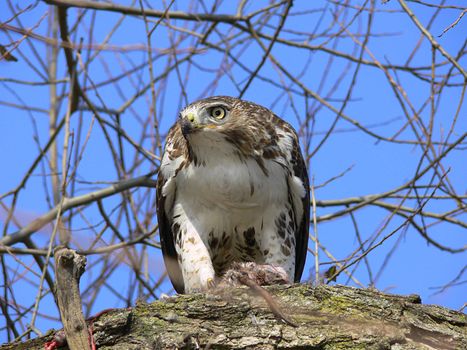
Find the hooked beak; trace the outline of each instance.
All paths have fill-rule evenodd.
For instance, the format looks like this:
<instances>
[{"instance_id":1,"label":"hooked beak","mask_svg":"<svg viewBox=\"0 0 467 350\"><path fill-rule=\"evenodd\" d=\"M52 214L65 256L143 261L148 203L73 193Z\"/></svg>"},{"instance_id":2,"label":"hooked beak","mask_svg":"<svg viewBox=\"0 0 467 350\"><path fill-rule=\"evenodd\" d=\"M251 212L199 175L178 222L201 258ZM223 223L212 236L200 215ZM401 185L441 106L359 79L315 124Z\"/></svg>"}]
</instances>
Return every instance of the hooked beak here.
<instances>
[{"instance_id":1,"label":"hooked beak","mask_svg":"<svg viewBox=\"0 0 467 350\"><path fill-rule=\"evenodd\" d=\"M195 117L193 113L190 113L181 119L181 128L183 136L186 138L188 134L192 133L193 132L197 129L197 126L195 122Z\"/></svg>"}]
</instances>

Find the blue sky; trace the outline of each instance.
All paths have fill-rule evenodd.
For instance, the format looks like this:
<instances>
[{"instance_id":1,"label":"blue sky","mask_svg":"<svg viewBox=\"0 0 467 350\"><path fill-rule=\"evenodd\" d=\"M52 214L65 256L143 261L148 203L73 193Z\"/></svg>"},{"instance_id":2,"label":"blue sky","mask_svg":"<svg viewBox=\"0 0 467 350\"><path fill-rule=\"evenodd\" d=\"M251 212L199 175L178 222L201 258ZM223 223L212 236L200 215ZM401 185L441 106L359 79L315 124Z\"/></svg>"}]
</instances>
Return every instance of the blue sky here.
<instances>
[{"instance_id":1,"label":"blue sky","mask_svg":"<svg viewBox=\"0 0 467 350\"><path fill-rule=\"evenodd\" d=\"M310 161L309 173L317 186L351 168L345 175L316 190L316 199L324 201L380 193L400 186L414 177L423 149L413 145L380 142L341 119L330 137ZM21 55L16 51L18 62L0 62L0 157L4 166L0 180L0 195L13 189L38 154L38 142L42 147L48 139L49 90L47 86L33 86L12 82L8 79L43 81L44 67L25 41L20 43ZM433 287L441 286L453 279L466 264L466 253L453 254L441 251L427 242L411 227L400 230L369 255L373 273L377 274L389 253L396 247L376 285L377 289L400 294L420 294L424 303L436 304L458 309L465 303L466 287L463 283L436 295ZM373 132L390 137L406 123L403 112L385 75L378 68L361 65L350 101L343 112L365 126L374 125ZM276 43L271 53L280 63L294 74L304 73L300 79L311 91L318 91L325 75L322 96L329 94L336 80L342 82L328 101L339 110L357 65L343 58L335 58L331 69L327 74L324 70L331 55L325 51L294 48ZM387 12L376 13L371 32L388 34L370 38L367 47L381 63L404 65L421 35L405 13L401 13L399 3L393 0L383 6L378 0L376 7ZM183 84L189 102L202 97L208 87L209 94L238 96L238 90L229 75L242 87L249 75L237 65L222 72L224 53L208 47L194 57L192 66L180 65L180 77L189 77ZM317 146L334 119L336 114L315 101L291 92L294 104L282 90L257 77L242 97L270 108L298 129L308 106L314 106L315 127L310 143L311 151ZM78 179L85 181L78 185L75 195L88 193L119 179L101 128L92 123L92 114L85 110L72 118L71 129L77 132L80 123L90 136L78 169ZM48 194L50 198L50 177L45 163L37 167L19 198L16 215L23 226L49 209L43 183L49 183ZM101 51L88 67L89 78L96 84L147 60L145 50ZM338 259L345 259L358 246L351 218L347 216L317 224L320 242ZM129 97L150 80L147 66L117 83L125 97L111 84L88 92L94 104L112 109L120 109ZM139 141L142 133L146 134L140 145L155 153L152 128L141 124L149 115L150 95L148 91L120 115L122 126L127 134ZM179 108L185 104L179 79L174 74L154 86L166 96L157 100L157 116L163 134L174 121ZM453 57L466 41L467 26L465 18L443 36L438 37L462 12L456 8L441 11L429 30ZM323 17L321 12L292 16L286 22L284 29L300 32L323 32L332 21L333 4L325 1L316 1L312 8L326 8ZM109 290L113 288L124 292L131 288L132 273L123 257L121 265L108 279L109 287L103 287L90 315L106 308L124 306ZM461 98L461 86L444 89L436 110L433 130L434 140L447 134ZM86 225L96 225L97 232L102 221L95 205L75 216L73 230L74 244L79 248L86 248L96 235ZM120 46L146 44L145 24L138 18L126 17L111 39L111 44ZM430 94L430 85L403 71L391 71L392 77L398 81L416 109L421 108ZM375 207L367 207L354 213L363 238L370 237L382 227L391 212ZM466 246L466 231L461 226L442 223L434 225L427 230L431 238L447 246L461 248ZM461 149L452 151L442 162L458 195L465 195L466 162ZM170 59L162 53L170 43L166 27L159 26L152 38L152 44L162 55L154 60L155 77L163 72ZM247 68L254 69L260 61L262 50L256 43L239 44L232 51ZM120 17L114 13L99 13L91 42L100 44ZM18 280L13 287L19 303L29 305L36 296L38 279L31 274L32 285ZM309 45L321 45L343 52L353 52L354 48L351 38L328 42L326 37L312 39ZM49 7L40 2L32 9L19 16L25 28L33 27ZM160 252L149 247L148 267L153 281L161 275L163 268ZM268 59L260 71L261 77L290 85L289 81ZM428 67L431 63L431 46L424 39L411 64ZM31 257L5 256L12 270L25 271L25 265L39 272ZM439 214L456 207L455 201L430 200L425 209ZM425 26L436 9L408 2ZM466 107L462 106L451 141L455 140L466 131ZM368 14L360 14L348 28L353 32L366 29ZM33 235L36 244L44 248L52 230L47 227ZM41 301L40 312L57 316L51 295ZM86 13L78 37L83 36L85 44L90 39L86 32L93 20L91 14ZM121 197L113 196L102 201L108 213L121 202ZM47 65L46 47L41 41L31 40L43 61ZM144 161L131 176L142 175L155 167L150 161ZM362 262L353 275L365 285L369 280ZM40 316L36 324L43 331L59 325ZM309 7L309 1L294 1L291 12L297 14ZM383 230L381 238L404 222L394 217ZM235 14L236 2L226 2L216 12ZM177 58L181 59L193 42L188 38L179 45ZM58 77L66 78L66 67L62 51L59 56ZM4 103L22 104L22 100L38 109L30 112ZM127 144L123 154L129 163L135 155L135 149ZM313 257L309 255L304 275L306 281L314 267ZM317 207L318 217L344 208ZM5 21L11 17L10 9L2 3L0 21ZM46 17L34 32L48 36ZM266 5L265 0L246 7L246 13ZM408 127L401 135L401 139L414 139L414 133ZM227 24L218 24L219 33L225 34L233 28ZM428 124L429 107L424 107L419 117ZM156 293L171 292L170 284L166 281ZM0 32L0 45L11 41L6 32ZM186 10L186 2L176 2L173 9ZM203 23L198 29L191 21L187 27L203 34ZM69 12L70 24L75 20L78 12L73 8ZM222 46L219 34L213 33L210 40ZM83 275L82 286L92 280L92 273ZM5 211L0 208L0 228L4 227ZM68 93L68 84L60 83L57 90ZM429 172L418 184L428 183L433 173ZM449 1L452 6L465 6L462 1ZM403 205L416 208L416 202L408 200ZM58 116L63 116L67 106L63 102ZM347 278L342 274L336 283L347 283ZM170 22L178 27L187 23L179 20ZM458 61L465 70L467 60L463 57ZM269 24L276 25L279 18L273 16ZM330 261L321 251L321 262ZM90 51L83 50L82 57L86 60ZM114 122L114 116L105 115L106 120ZM27 2L12 2L24 8ZM157 0L153 8L164 8ZM437 52L437 63L445 59ZM264 33L273 34L273 29L265 28ZM7 234L18 228L11 224ZM40 139L34 141L35 127ZM111 233L106 231L103 237L110 239ZM437 72L445 72L447 68L441 66ZM335 23L330 32L340 29ZM465 214L455 217L465 221ZM372 60L366 52L362 58ZM3 201L10 206L11 197ZM10 33L17 41L21 36ZM117 138L111 133L112 140L117 144ZM284 33L285 38L294 37L289 33ZM129 230L123 223L120 230ZM346 68L349 73L340 78ZM63 145L63 133L58 142ZM323 273L329 265L320 267ZM133 302L139 296L135 290ZM195 11L202 12L200 5Z\"/></svg>"}]
</instances>

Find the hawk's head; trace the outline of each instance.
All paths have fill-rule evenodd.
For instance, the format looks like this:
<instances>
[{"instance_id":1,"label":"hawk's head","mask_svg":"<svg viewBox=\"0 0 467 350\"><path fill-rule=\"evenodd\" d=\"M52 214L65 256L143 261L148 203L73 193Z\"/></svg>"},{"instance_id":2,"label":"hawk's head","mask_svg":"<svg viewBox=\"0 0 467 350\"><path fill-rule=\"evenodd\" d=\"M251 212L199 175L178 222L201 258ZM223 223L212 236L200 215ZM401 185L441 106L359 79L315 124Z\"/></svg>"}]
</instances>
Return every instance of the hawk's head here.
<instances>
[{"instance_id":1,"label":"hawk's head","mask_svg":"<svg viewBox=\"0 0 467 350\"><path fill-rule=\"evenodd\" d=\"M243 158L248 157L256 158L263 155L268 158L273 158L280 155L278 144L279 135L277 133L277 127L287 127L286 123L267 109L259 105L232 97L224 96L216 96L197 101L189 105L180 112L180 118L177 124L178 135L189 153L202 159L219 154L234 154Z\"/></svg>"},{"instance_id":2,"label":"hawk's head","mask_svg":"<svg viewBox=\"0 0 467 350\"><path fill-rule=\"evenodd\" d=\"M180 125L184 137L188 140L192 134L202 131L212 130L213 131L220 131L224 130L233 124L233 119L236 113L231 111L235 108L236 99L229 97L218 96L198 101L189 105L180 112Z\"/></svg>"}]
</instances>

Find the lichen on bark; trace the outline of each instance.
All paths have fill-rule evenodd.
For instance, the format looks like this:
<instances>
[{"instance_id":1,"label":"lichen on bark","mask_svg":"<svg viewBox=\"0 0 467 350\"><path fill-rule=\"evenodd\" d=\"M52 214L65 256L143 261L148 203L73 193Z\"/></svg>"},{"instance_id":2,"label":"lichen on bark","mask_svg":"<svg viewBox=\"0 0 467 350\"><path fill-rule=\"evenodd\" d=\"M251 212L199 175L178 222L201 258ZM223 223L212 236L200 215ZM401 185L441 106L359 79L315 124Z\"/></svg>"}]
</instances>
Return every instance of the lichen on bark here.
<instances>
[{"instance_id":1,"label":"lichen on bark","mask_svg":"<svg viewBox=\"0 0 467 350\"><path fill-rule=\"evenodd\" d=\"M272 313L263 299L254 295L246 288L229 289L210 294L183 295L171 297L150 304L140 303L130 309L113 310L103 314L93 322L94 337L98 349L116 350L145 349L207 349L364 349L393 350L442 349L453 350L467 348L467 319L465 314L437 306L423 305L418 296L402 296L385 294L373 289L360 289L342 286L325 286L293 285L289 286L275 286L267 288L287 315L297 323L298 327L294 327L276 318ZM3 345L0 349L43 349L43 344L52 337L52 333L47 336L22 343Z\"/></svg>"}]
</instances>

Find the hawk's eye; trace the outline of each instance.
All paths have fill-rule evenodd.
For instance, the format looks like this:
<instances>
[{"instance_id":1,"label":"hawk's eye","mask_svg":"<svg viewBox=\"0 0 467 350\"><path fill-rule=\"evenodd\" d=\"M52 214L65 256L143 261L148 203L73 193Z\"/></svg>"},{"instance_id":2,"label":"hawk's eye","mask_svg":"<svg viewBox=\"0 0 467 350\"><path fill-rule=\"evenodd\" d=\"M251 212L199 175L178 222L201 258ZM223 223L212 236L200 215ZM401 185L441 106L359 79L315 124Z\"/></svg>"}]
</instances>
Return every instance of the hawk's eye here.
<instances>
[{"instance_id":1,"label":"hawk's eye","mask_svg":"<svg viewBox=\"0 0 467 350\"><path fill-rule=\"evenodd\" d=\"M212 117L217 119L220 120L224 118L226 114L226 110L222 107L216 107L212 108L210 113Z\"/></svg>"}]
</instances>

